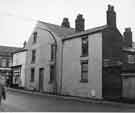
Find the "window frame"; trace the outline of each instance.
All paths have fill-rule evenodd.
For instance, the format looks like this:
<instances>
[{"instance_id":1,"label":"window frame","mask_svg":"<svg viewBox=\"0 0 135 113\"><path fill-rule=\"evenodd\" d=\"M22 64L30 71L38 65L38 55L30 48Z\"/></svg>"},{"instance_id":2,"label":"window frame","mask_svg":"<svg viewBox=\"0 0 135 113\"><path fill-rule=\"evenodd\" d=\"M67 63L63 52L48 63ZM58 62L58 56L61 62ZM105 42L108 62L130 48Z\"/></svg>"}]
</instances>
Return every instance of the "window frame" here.
<instances>
[{"instance_id":1,"label":"window frame","mask_svg":"<svg viewBox=\"0 0 135 113\"><path fill-rule=\"evenodd\" d=\"M55 66L54 65L50 65L50 78L49 83L52 83L55 79L54 75L55 71Z\"/></svg>"},{"instance_id":2,"label":"window frame","mask_svg":"<svg viewBox=\"0 0 135 113\"><path fill-rule=\"evenodd\" d=\"M89 47L88 36L83 36L81 40L81 56L83 56L84 57L89 55L89 48L88 50ZM86 41L88 42L85 42Z\"/></svg>"},{"instance_id":3,"label":"window frame","mask_svg":"<svg viewBox=\"0 0 135 113\"><path fill-rule=\"evenodd\" d=\"M35 63L36 61L36 50L34 49L32 50L31 63Z\"/></svg>"},{"instance_id":4,"label":"window frame","mask_svg":"<svg viewBox=\"0 0 135 113\"><path fill-rule=\"evenodd\" d=\"M55 60L56 49L55 44L51 44L51 49L50 60L53 61Z\"/></svg>"},{"instance_id":5,"label":"window frame","mask_svg":"<svg viewBox=\"0 0 135 113\"><path fill-rule=\"evenodd\" d=\"M126 56L128 57L128 63L130 64L134 64L135 62L135 55L128 54L130 55Z\"/></svg>"},{"instance_id":6,"label":"window frame","mask_svg":"<svg viewBox=\"0 0 135 113\"><path fill-rule=\"evenodd\" d=\"M81 61L81 78L80 82L82 82L87 83L88 81L88 60L85 60ZM87 65L87 71L85 68L84 70L84 65ZM87 73L87 77L86 75ZM85 73L85 74L84 75L84 73ZM85 77L84 78L84 76L85 76Z\"/></svg>"},{"instance_id":7,"label":"window frame","mask_svg":"<svg viewBox=\"0 0 135 113\"><path fill-rule=\"evenodd\" d=\"M2 59L2 63L1 67L7 67L7 59L3 58Z\"/></svg>"},{"instance_id":8,"label":"window frame","mask_svg":"<svg viewBox=\"0 0 135 113\"><path fill-rule=\"evenodd\" d=\"M33 44L37 43L37 32L34 32L33 35Z\"/></svg>"},{"instance_id":9,"label":"window frame","mask_svg":"<svg viewBox=\"0 0 135 113\"><path fill-rule=\"evenodd\" d=\"M30 76L31 74L30 78L30 82L34 82L35 80L35 68L33 66L31 69L31 73Z\"/></svg>"}]
</instances>

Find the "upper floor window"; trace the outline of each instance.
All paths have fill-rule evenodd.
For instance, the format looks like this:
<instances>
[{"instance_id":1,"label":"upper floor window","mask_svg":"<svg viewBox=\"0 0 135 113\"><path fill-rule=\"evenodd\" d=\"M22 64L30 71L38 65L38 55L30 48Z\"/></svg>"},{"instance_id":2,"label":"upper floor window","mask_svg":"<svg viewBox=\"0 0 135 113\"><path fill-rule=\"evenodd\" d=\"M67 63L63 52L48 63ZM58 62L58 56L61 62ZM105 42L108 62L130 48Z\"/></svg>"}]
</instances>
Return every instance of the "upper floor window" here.
<instances>
[{"instance_id":1,"label":"upper floor window","mask_svg":"<svg viewBox=\"0 0 135 113\"><path fill-rule=\"evenodd\" d=\"M6 67L9 67L9 58L6 63Z\"/></svg>"},{"instance_id":2,"label":"upper floor window","mask_svg":"<svg viewBox=\"0 0 135 113\"><path fill-rule=\"evenodd\" d=\"M32 50L32 58L31 63L35 63L36 57L36 50Z\"/></svg>"},{"instance_id":3,"label":"upper floor window","mask_svg":"<svg viewBox=\"0 0 135 113\"><path fill-rule=\"evenodd\" d=\"M13 60L9 59L9 64L8 64L10 68L12 65L12 61Z\"/></svg>"},{"instance_id":4,"label":"upper floor window","mask_svg":"<svg viewBox=\"0 0 135 113\"><path fill-rule=\"evenodd\" d=\"M128 55L128 63L131 64L135 63L135 55Z\"/></svg>"},{"instance_id":5,"label":"upper floor window","mask_svg":"<svg viewBox=\"0 0 135 113\"><path fill-rule=\"evenodd\" d=\"M51 60L52 62L55 58L55 45L53 44L51 44Z\"/></svg>"},{"instance_id":6,"label":"upper floor window","mask_svg":"<svg viewBox=\"0 0 135 113\"><path fill-rule=\"evenodd\" d=\"M33 35L33 44L37 42L37 32L34 32Z\"/></svg>"},{"instance_id":7,"label":"upper floor window","mask_svg":"<svg viewBox=\"0 0 135 113\"><path fill-rule=\"evenodd\" d=\"M2 59L2 67L6 67L7 65L7 59Z\"/></svg>"},{"instance_id":8,"label":"upper floor window","mask_svg":"<svg viewBox=\"0 0 135 113\"><path fill-rule=\"evenodd\" d=\"M88 56L88 37L86 35L83 39L82 37L82 56Z\"/></svg>"}]
</instances>

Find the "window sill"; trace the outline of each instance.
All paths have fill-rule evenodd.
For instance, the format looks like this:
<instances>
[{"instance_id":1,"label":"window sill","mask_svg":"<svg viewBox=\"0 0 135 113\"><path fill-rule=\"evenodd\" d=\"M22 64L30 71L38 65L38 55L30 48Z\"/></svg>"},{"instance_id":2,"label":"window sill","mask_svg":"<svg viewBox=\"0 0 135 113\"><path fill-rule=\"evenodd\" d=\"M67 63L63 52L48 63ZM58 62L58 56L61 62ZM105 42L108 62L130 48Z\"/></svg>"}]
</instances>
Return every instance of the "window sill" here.
<instances>
[{"instance_id":1,"label":"window sill","mask_svg":"<svg viewBox=\"0 0 135 113\"><path fill-rule=\"evenodd\" d=\"M31 64L35 64L35 62L31 62Z\"/></svg>"},{"instance_id":2,"label":"window sill","mask_svg":"<svg viewBox=\"0 0 135 113\"><path fill-rule=\"evenodd\" d=\"M80 80L81 83L88 83L88 80Z\"/></svg>"},{"instance_id":3,"label":"window sill","mask_svg":"<svg viewBox=\"0 0 135 113\"><path fill-rule=\"evenodd\" d=\"M88 57L88 55L82 55L79 57Z\"/></svg>"},{"instance_id":4,"label":"window sill","mask_svg":"<svg viewBox=\"0 0 135 113\"><path fill-rule=\"evenodd\" d=\"M55 63L55 61L53 60L49 60L49 65L54 65Z\"/></svg>"}]
</instances>

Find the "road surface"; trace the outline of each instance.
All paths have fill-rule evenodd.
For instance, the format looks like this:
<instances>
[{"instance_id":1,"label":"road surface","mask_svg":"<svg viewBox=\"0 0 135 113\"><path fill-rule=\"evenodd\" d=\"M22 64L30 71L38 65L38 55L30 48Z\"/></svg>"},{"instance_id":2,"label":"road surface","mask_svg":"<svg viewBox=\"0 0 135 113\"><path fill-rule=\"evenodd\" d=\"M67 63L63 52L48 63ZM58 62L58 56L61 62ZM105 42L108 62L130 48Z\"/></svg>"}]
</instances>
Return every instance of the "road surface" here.
<instances>
[{"instance_id":1,"label":"road surface","mask_svg":"<svg viewBox=\"0 0 135 113\"><path fill-rule=\"evenodd\" d=\"M6 101L3 101L1 108L0 106L0 111L11 112L117 112L130 111L134 112L135 111L135 107L125 107L117 105L103 104L97 104L85 102L81 102L73 100L69 100L60 98L53 96L42 96L30 94L23 93L11 91L8 91L7 96L7 97Z\"/></svg>"}]
</instances>

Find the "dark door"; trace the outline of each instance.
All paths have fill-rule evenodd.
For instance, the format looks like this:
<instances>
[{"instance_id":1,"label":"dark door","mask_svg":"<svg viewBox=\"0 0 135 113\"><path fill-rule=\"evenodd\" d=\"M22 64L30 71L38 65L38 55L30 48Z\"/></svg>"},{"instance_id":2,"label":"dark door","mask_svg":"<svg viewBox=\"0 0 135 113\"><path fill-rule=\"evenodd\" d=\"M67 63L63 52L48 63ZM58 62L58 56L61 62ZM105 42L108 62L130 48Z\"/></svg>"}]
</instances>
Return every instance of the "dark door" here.
<instances>
[{"instance_id":1,"label":"dark door","mask_svg":"<svg viewBox=\"0 0 135 113\"><path fill-rule=\"evenodd\" d=\"M103 82L102 80L103 84L103 97L106 99L120 99L121 95L122 91L121 93L122 87L122 81L120 75L120 68L116 67L110 67L108 68L104 68L103 71Z\"/></svg>"},{"instance_id":2,"label":"dark door","mask_svg":"<svg viewBox=\"0 0 135 113\"><path fill-rule=\"evenodd\" d=\"M39 71L39 91L41 91L42 93L44 86L44 68L40 68Z\"/></svg>"}]
</instances>

